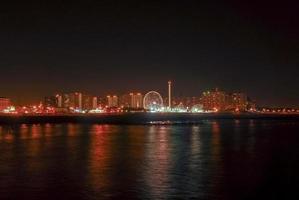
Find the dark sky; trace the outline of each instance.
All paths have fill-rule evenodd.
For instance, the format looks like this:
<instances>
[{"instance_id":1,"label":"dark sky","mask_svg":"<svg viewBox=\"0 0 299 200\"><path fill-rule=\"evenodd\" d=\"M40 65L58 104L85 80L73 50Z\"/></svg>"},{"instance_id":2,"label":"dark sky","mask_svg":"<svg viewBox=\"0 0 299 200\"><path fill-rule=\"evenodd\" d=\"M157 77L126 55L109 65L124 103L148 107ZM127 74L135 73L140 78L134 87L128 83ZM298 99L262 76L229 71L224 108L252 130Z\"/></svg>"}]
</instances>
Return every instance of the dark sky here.
<instances>
[{"instance_id":1,"label":"dark sky","mask_svg":"<svg viewBox=\"0 0 299 200\"><path fill-rule=\"evenodd\" d=\"M105 0L91 1L85 0L80 3L68 3L54 0L49 3L42 2L1 3L0 10L0 96L9 96L19 103L39 101L44 96L59 92L82 91L97 95L105 95L109 93L156 90L165 95L168 79L174 80L174 95L199 96L203 91L217 87L227 91L244 91L261 105L279 106L283 105L299 107L299 5L290 1L247 1L241 0L211 1L162 1L121 1Z\"/></svg>"}]
</instances>

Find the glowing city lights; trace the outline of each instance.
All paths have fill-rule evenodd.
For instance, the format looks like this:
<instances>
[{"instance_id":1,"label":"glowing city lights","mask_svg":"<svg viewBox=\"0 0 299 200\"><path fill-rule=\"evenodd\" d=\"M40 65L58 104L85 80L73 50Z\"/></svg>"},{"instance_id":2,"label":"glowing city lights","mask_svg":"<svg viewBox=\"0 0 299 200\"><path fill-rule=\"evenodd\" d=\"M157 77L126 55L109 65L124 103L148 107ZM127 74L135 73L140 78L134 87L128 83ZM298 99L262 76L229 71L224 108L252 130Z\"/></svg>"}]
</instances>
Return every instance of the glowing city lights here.
<instances>
[{"instance_id":1,"label":"glowing city lights","mask_svg":"<svg viewBox=\"0 0 299 200\"><path fill-rule=\"evenodd\" d=\"M43 102L38 104L18 106L13 105L10 99L5 97L0 97L0 113L5 114L36 115L75 114L81 115L84 114L96 114L111 113L158 112L181 113L220 113L225 112L236 113L236 114L245 112L250 113L277 114L291 114L295 113L299 114L299 109L289 108L258 108L255 103L244 93L237 92L229 93L216 89L203 92L199 97L178 97L173 95L172 81L168 81L168 91L165 99L163 99L161 94L157 91L149 91L144 95L140 92L132 92L122 95L118 95L114 94L103 97L89 95L80 92L76 92L63 94L57 94L45 97Z\"/></svg>"}]
</instances>

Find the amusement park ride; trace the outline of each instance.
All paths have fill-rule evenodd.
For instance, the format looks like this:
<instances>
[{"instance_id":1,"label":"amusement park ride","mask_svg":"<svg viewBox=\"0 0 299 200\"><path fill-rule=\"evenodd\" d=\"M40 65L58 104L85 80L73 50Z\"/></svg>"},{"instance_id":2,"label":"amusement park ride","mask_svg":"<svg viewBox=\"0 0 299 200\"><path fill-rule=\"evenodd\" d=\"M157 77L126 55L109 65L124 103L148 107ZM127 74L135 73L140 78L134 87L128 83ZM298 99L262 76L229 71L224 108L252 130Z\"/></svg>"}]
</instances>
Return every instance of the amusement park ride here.
<instances>
[{"instance_id":1,"label":"amusement park ride","mask_svg":"<svg viewBox=\"0 0 299 200\"><path fill-rule=\"evenodd\" d=\"M187 110L184 106L176 106L174 109L172 106L172 82L170 81L168 81L168 106L166 107L163 103L163 99L161 95L156 91L151 91L144 95L143 104L144 109L150 112L188 112L188 108ZM201 112L202 110L202 106L198 105L197 104L195 108L192 107L190 111L193 112Z\"/></svg>"},{"instance_id":2,"label":"amusement park ride","mask_svg":"<svg viewBox=\"0 0 299 200\"><path fill-rule=\"evenodd\" d=\"M154 91L149 91L144 97L143 101L143 105L145 109L151 111L151 112L155 112L164 111L165 109L165 107L163 105L163 99L161 95L158 92Z\"/></svg>"}]
</instances>

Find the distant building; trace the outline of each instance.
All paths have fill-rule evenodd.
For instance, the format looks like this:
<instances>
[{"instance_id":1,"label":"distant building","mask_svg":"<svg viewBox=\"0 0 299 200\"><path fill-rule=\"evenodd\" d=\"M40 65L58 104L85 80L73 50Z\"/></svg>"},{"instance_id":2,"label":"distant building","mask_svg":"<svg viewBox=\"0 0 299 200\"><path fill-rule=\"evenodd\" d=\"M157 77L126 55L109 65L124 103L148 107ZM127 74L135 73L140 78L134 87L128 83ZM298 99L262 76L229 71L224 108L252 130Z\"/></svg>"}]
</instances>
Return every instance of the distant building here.
<instances>
[{"instance_id":1,"label":"distant building","mask_svg":"<svg viewBox=\"0 0 299 200\"><path fill-rule=\"evenodd\" d=\"M73 92L75 93L71 93L65 96L68 98L64 99L67 101L67 108L71 108L77 110L82 110L83 106L82 97L82 93L78 92Z\"/></svg>"},{"instance_id":2,"label":"distant building","mask_svg":"<svg viewBox=\"0 0 299 200\"><path fill-rule=\"evenodd\" d=\"M125 94L121 96L120 95L119 102L119 106L123 108L130 108L131 106L131 98L130 94Z\"/></svg>"},{"instance_id":3,"label":"distant building","mask_svg":"<svg viewBox=\"0 0 299 200\"><path fill-rule=\"evenodd\" d=\"M137 94L131 93L130 94L130 107L133 108L143 108L143 97L141 93L135 93Z\"/></svg>"},{"instance_id":4,"label":"distant building","mask_svg":"<svg viewBox=\"0 0 299 200\"><path fill-rule=\"evenodd\" d=\"M248 102L247 101L247 95L243 93L232 93L230 98L231 100L230 104L233 108L234 110L239 111L246 111L247 109Z\"/></svg>"},{"instance_id":5,"label":"distant building","mask_svg":"<svg viewBox=\"0 0 299 200\"><path fill-rule=\"evenodd\" d=\"M248 99L249 99L245 93L236 92L232 93L225 93L224 91L220 91L217 89L213 90L215 91L208 91L203 93L201 97L200 102L203 106L203 109L206 110L228 111L247 111L249 107L249 103Z\"/></svg>"},{"instance_id":6,"label":"distant building","mask_svg":"<svg viewBox=\"0 0 299 200\"><path fill-rule=\"evenodd\" d=\"M97 106L103 108L107 106L108 106L108 104L107 97L99 97L101 96L97 97Z\"/></svg>"},{"instance_id":7,"label":"distant building","mask_svg":"<svg viewBox=\"0 0 299 200\"><path fill-rule=\"evenodd\" d=\"M54 98L55 100L55 107L60 108L68 109L83 110L90 110L94 109L98 107L98 98L87 94L84 94L79 92L76 92L72 93L63 94L63 95L58 94L54 97L46 97L45 100L45 106L47 102L49 105L54 103Z\"/></svg>"},{"instance_id":8,"label":"distant building","mask_svg":"<svg viewBox=\"0 0 299 200\"><path fill-rule=\"evenodd\" d=\"M125 94L121 96L120 95L119 102L119 107L126 108L140 109L143 108L143 95L140 93L128 93L130 94Z\"/></svg>"},{"instance_id":9,"label":"distant building","mask_svg":"<svg viewBox=\"0 0 299 200\"><path fill-rule=\"evenodd\" d=\"M92 109L94 109L98 108L98 98L97 97L93 97L92 100Z\"/></svg>"},{"instance_id":10,"label":"distant building","mask_svg":"<svg viewBox=\"0 0 299 200\"><path fill-rule=\"evenodd\" d=\"M248 96L247 99L247 110L254 111L256 110L256 102L250 98Z\"/></svg>"},{"instance_id":11,"label":"distant building","mask_svg":"<svg viewBox=\"0 0 299 200\"><path fill-rule=\"evenodd\" d=\"M73 92L75 93L70 93L59 95L61 94L58 94L55 96L56 100L56 107L59 108L71 109L82 110L83 108L83 94L79 92ZM51 100L49 99L49 101L53 101Z\"/></svg>"},{"instance_id":12,"label":"distant building","mask_svg":"<svg viewBox=\"0 0 299 200\"><path fill-rule=\"evenodd\" d=\"M226 110L226 105L227 107L226 100L226 93L222 91L219 91L217 88L213 91L208 91L203 93L201 97L200 102L203 106L203 109L206 110L222 111Z\"/></svg>"},{"instance_id":13,"label":"distant building","mask_svg":"<svg viewBox=\"0 0 299 200\"><path fill-rule=\"evenodd\" d=\"M83 94L82 97L82 109L85 110L89 110L96 109L98 106L97 97L91 96L92 95Z\"/></svg>"},{"instance_id":14,"label":"distant building","mask_svg":"<svg viewBox=\"0 0 299 200\"><path fill-rule=\"evenodd\" d=\"M62 107L65 108L70 108L72 104L71 102L70 95L68 94L63 94L62 99Z\"/></svg>"},{"instance_id":15,"label":"distant building","mask_svg":"<svg viewBox=\"0 0 299 200\"><path fill-rule=\"evenodd\" d=\"M226 109L224 110L231 111L246 111L248 106L248 98L246 94L244 93L228 93L230 94L226 94Z\"/></svg>"},{"instance_id":16,"label":"distant building","mask_svg":"<svg viewBox=\"0 0 299 200\"><path fill-rule=\"evenodd\" d=\"M12 105L11 102L12 101L8 98L4 97L0 97L0 112Z\"/></svg>"},{"instance_id":17,"label":"distant building","mask_svg":"<svg viewBox=\"0 0 299 200\"><path fill-rule=\"evenodd\" d=\"M56 96L48 96L44 98L44 106L47 107L54 107L54 108L58 107L58 105Z\"/></svg>"},{"instance_id":18,"label":"distant building","mask_svg":"<svg viewBox=\"0 0 299 200\"><path fill-rule=\"evenodd\" d=\"M57 104L57 108L63 108L64 107L63 102L63 96L58 94L55 96Z\"/></svg>"},{"instance_id":19,"label":"distant building","mask_svg":"<svg viewBox=\"0 0 299 200\"><path fill-rule=\"evenodd\" d=\"M107 98L107 102L108 102L107 106L110 107L118 107L118 97L115 95L112 96L108 95Z\"/></svg>"},{"instance_id":20,"label":"distant building","mask_svg":"<svg viewBox=\"0 0 299 200\"><path fill-rule=\"evenodd\" d=\"M82 95L82 105L81 109L84 110L91 110L93 105L93 97L91 95L83 94Z\"/></svg>"}]
</instances>

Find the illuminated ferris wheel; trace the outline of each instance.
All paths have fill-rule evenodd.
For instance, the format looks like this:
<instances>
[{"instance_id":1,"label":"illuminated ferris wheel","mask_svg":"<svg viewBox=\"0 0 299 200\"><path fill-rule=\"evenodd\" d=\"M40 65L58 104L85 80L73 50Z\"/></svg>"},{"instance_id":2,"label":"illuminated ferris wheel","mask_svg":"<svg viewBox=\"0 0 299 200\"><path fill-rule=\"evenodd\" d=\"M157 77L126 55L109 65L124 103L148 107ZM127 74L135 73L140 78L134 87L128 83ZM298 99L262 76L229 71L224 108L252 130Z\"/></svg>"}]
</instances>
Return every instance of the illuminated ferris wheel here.
<instances>
[{"instance_id":1,"label":"illuminated ferris wheel","mask_svg":"<svg viewBox=\"0 0 299 200\"><path fill-rule=\"evenodd\" d=\"M158 92L154 91L151 91L149 92L144 96L143 103L144 108L151 111L160 111L162 109L163 105L163 100L161 96Z\"/></svg>"}]
</instances>

